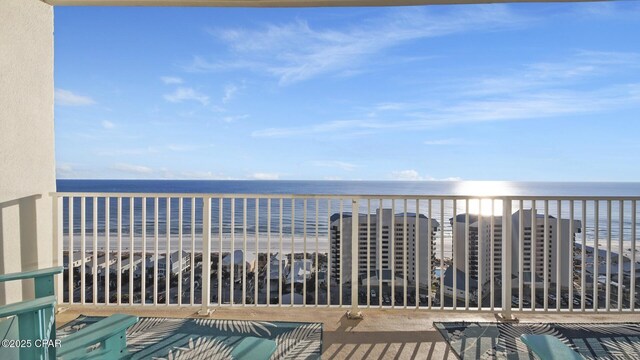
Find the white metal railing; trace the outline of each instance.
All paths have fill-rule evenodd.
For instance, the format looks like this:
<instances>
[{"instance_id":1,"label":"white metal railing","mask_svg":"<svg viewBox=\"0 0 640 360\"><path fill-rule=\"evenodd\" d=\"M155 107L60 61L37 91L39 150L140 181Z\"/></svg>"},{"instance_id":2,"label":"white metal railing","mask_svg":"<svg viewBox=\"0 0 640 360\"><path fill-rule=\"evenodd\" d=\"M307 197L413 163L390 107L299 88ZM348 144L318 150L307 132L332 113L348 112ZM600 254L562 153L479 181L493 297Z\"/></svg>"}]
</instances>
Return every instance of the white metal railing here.
<instances>
[{"instance_id":1,"label":"white metal railing","mask_svg":"<svg viewBox=\"0 0 640 360\"><path fill-rule=\"evenodd\" d=\"M413 308L447 310L499 311L508 316L514 311L600 312L635 311L640 304L636 277L640 270L637 257L638 197L526 197L315 195L118 193L54 193L54 243L58 263L65 266L65 274L57 280L59 303L73 305L190 306L206 309L219 306L272 306Z\"/></svg>"}]
</instances>

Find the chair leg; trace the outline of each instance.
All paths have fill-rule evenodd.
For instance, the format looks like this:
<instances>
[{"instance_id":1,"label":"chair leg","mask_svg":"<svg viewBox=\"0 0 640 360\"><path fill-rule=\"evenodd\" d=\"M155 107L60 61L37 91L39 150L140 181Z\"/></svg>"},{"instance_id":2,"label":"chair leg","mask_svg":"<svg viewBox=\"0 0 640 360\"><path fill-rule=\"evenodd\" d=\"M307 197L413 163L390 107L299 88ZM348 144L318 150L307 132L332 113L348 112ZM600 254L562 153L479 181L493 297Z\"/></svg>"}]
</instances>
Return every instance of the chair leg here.
<instances>
[{"instance_id":1,"label":"chair leg","mask_svg":"<svg viewBox=\"0 0 640 360\"><path fill-rule=\"evenodd\" d=\"M38 312L29 312L18 315L19 339L22 341L29 341L30 343L21 344L20 349L20 359L33 359L35 360L44 359L44 352L41 347L36 347L34 343L36 339L42 339L42 330L43 324L41 324L41 319Z\"/></svg>"}]
</instances>

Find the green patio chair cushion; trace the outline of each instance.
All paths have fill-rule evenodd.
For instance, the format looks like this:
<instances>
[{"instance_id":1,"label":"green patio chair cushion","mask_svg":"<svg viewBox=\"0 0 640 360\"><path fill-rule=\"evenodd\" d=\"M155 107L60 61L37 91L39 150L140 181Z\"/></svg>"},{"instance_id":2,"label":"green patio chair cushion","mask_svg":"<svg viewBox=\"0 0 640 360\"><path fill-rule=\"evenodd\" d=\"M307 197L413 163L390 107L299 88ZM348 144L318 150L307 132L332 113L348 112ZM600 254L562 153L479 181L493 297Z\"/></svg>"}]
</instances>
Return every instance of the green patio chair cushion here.
<instances>
[{"instance_id":1,"label":"green patio chair cushion","mask_svg":"<svg viewBox=\"0 0 640 360\"><path fill-rule=\"evenodd\" d=\"M234 360L268 360L276 350L276 344L274 340L266 339L255 337L245 337L236 344L231 354Z\"/></svg>"},{"instance_id":2,"label":"green patio chair cushion","mask_svg":"<svg viewBox=\"0 0 640 360\"><path fill-rule=\"evenodd\" d=\"M554 336L548 335L543 335L523 334L520 338L534 354L542 360L583 360L584 358Z\"/></svg>"}]
</instances>

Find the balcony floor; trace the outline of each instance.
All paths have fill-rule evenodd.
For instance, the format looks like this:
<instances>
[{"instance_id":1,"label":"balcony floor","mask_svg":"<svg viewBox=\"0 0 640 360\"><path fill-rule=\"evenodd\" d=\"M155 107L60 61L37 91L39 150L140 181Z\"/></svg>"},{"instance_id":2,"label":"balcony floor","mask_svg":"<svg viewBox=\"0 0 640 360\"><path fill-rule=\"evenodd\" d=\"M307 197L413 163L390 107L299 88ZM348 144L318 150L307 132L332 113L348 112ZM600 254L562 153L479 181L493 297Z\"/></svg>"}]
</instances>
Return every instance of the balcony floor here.
<instances>
[{"instance_id":1,"label":"balcony floor","mask_svg":"<svg viewBox=\"0 0 640 360\"><path fill-rule=\"evenodd\" d=\"M345 314L346 309L306 308L248 308L226 308L218 309L210 316L219 319L254 320L307 322L324 322L323 347L323 359L444 359L455 358L438 332L432 325L434 321L497 321L494 314L457 311L443 312L407 309L391 309L387 310L373 309L363 309L365 318L359 321L346 319ZM80 315L107 316L115 312L121 312L140 316L177 318L198 317L195 308L156 308L142 309L138 307L113 307L73 306L58 314L56 320L58 327L74 319ZM604 322L640 322L640 314L543 314L532 314L524 313L516 315L522 322L583 322L587 323Z\"/></svg>"}]
</instances>

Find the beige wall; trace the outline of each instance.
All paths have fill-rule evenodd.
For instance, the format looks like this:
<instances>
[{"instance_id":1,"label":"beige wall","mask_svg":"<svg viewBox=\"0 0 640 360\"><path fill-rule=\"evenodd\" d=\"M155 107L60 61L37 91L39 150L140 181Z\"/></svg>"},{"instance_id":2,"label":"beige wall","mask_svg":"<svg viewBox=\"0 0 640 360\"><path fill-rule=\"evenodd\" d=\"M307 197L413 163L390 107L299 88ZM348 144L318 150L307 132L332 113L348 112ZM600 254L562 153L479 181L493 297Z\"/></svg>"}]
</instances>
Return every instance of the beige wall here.
<instances>
[{"instance_id":1,"label":"beige wall","mask_svg":"<svg viewBox=\"0 0 640 360\"><path fill-rule=\"evenodd\" d=\"M52 221L50 192L55 190L54 132L53 115L53 7L38 0L0 0L0 273L5 273L52 266ZM31 284L12 283L5 288L0 285L0 304L20 299L25 288L24 296L29 296Z\"/></svg>"}]
</instances>

